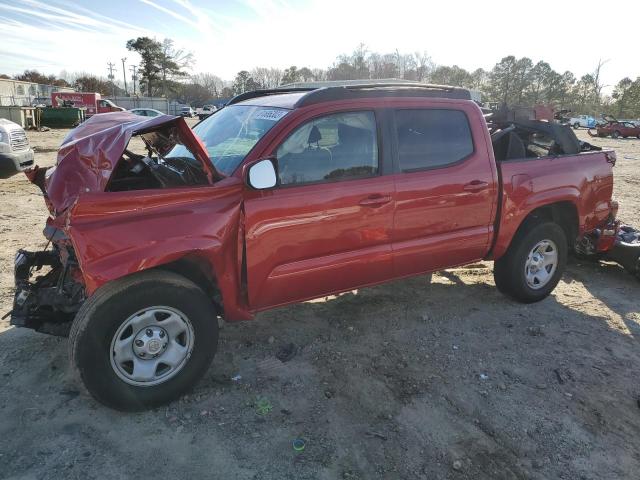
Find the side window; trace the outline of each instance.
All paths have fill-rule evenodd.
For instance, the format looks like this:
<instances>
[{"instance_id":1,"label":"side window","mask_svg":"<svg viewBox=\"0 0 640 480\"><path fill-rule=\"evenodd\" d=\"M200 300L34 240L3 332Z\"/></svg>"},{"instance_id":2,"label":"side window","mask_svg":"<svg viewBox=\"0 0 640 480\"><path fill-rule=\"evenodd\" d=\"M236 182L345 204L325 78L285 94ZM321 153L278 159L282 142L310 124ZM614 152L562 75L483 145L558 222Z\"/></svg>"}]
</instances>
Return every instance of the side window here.
<instances>
[{"instance_id":1,"label":"side window","mask_svg":"<svg viewBox=\"0 0 640 480\"><path fill-rule=\"evenodd\" d=\"M458 162L472 153L474 149L472 137L468 121L464 112L457 110L435 109L423 109L419 110L399 110L395 111L398 145L399 170L406 172L417 170L443 167Z\"/></svg>"},{"instance_id":2,"label":"side window","mask_svg":"<svg viewBox=\"0 0 640 480\"><path fill-rule=\"evenodd\" d=\"M378 154L375 116L373 112L364 111L333 114L314 119L297 128L281 145L277 150L278 168L281 185L312 183L367 177L378 174Z\"/></svg>"}]
</instances>

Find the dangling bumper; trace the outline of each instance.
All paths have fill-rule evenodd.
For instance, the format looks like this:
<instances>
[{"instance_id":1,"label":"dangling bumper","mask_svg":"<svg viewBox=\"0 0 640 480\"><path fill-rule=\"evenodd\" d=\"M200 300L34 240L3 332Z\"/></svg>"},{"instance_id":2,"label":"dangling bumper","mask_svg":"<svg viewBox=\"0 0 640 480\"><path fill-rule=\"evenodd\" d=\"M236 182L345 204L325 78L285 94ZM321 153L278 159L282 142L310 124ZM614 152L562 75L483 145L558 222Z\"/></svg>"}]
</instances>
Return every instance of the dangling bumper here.
<instances>
[{"instance_id":1,"label":"dangling bumper","mask_svg":"<svg viewBox=\"0 0 640 480\"><path fill-rule=\"evenodd\" d=\"M16 254L14 267L15 289L13 308L9 315L11 325L33 329L40 332L63 336L67 335L74 317L85 299L85 294L76 260L70 245L61 242L54 245L52 249L36 252L20 250Z\"/></svg>"}]
</instances>

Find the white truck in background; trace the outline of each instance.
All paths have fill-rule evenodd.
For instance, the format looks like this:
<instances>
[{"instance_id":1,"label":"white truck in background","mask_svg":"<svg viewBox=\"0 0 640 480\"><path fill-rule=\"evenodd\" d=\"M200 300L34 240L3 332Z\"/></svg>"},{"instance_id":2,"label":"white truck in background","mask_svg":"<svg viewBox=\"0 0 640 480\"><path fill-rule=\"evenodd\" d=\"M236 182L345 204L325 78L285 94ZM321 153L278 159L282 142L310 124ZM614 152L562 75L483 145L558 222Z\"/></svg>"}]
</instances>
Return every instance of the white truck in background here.
<instances>
[{"instance_id":1,"label":"white truck in background","mask_svg":"<svg viewBox=\"0 0 640 480\"><path fill-rule=\"evenodd\" d=\"M30 147L28 139L24 130L20 125L4 118L0 118L0 169L2 173L9 172L21 171L34 165L34 152Z\"/></svg>"},{"instance_id":2,"label":"white truck in background","mask_svg":"<svg viewBox=\"0 0 640 480\"><path fill-rule=\"evenodd\" d=\"M575 129L577 129L581 127L586 128L596 128L596 118L586 115L578 115L578 116L570 118L568 124Z\"/></svg>"}]
</instances>

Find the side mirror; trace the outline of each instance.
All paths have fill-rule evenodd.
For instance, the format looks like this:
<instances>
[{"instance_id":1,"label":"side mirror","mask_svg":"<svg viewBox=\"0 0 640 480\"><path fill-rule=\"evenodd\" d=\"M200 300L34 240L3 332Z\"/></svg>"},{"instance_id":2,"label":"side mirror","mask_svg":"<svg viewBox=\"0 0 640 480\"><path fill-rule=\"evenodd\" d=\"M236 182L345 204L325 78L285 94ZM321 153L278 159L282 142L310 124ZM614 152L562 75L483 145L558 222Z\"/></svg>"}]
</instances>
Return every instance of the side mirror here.
<instances>
[{"instance_id":1,"label":"side mirror","mask_svg":"<svg viewBox=\"0 0 640 480\"><path fill-rule=\"evenodd\" d=\"M277 178L275 166L272 160L266 159L257 162L249 167L248 176L248 183L252 188L260 190L272 188L277 185Z\"/></svg>"}]
</instances>

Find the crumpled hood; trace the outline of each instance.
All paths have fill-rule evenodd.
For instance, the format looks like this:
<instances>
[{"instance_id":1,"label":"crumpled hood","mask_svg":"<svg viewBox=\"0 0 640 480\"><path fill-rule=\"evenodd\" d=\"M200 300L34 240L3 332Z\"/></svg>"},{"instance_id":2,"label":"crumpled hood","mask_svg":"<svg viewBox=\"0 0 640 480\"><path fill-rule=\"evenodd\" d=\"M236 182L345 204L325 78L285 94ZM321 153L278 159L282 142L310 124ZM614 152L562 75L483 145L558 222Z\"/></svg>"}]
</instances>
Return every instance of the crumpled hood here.
<instances>
[{"instance_id":1,"label":"crumpled hood","mask_svg":"<svg viewBox=\"0 0 640 480\"><path fill-rule=\"evenodd\" d=\"M175 141L184 145L191 151L201 164L210 182L222 178L210 161L205 147L185 122L184 118L167 115L146 118L125 111L100 114L95 115L73 130L65 137L59 150L55 167L46 172L46 178L41 174L42 170L37 167L26 173L30 180L40 186L45 192L49 206L54 215L64 211L75 202L78 197L84 193L104 191L132 136L164 128L174 133ZM164 146L165 152L171 149L174 144Z\"/></svg>"}]
</instances>

